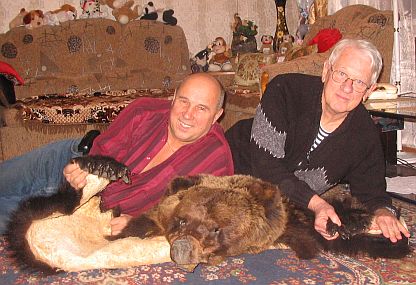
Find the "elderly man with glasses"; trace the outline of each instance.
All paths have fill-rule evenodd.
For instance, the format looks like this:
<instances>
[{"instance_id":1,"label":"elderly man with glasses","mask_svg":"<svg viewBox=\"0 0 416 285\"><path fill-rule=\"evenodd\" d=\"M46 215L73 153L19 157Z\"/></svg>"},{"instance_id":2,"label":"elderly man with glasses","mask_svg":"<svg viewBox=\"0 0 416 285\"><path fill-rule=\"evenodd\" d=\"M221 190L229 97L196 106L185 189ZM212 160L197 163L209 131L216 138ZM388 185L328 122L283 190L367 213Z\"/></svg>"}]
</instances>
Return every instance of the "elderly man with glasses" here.
<instances>
[{"instance_id":1,"label":"elderly man with glasses","mask_svg":"<svg viewBox=\"0 0 416 285\"><path fill-rule=\"evenodd\" d=\"M394 242L402 238L401 233L409 238L409 233L398 220L398 214L386 190L384 157L378 131L365 108L361 103L373 91L382 67L381 55L374 45L364 40L345 39L337 43L324 65L321 77L299 74L285 74L277 76L270 81L257 109L254 119L240 121L226 133L233 155L236 172L255 176L275 184L294 202L315 212L315 229L326 239L334 239L338 235L332 236L325 231L328 219L341 226L339 218L333 207L319 196L341 181L349 182L352 195L358 198L376 216L373 228L381 230L384 236Z\"/></svg>"}]
</instances>

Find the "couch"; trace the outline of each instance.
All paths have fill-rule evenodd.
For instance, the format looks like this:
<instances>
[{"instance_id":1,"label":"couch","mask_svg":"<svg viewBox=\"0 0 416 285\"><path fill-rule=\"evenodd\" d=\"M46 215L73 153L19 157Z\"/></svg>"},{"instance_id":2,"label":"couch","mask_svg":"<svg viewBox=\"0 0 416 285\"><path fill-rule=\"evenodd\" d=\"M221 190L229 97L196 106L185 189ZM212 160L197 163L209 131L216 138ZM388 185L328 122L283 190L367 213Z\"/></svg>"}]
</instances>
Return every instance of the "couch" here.
<instances>
[{"instance_id":1,"label":"couch","mask_svg":"<svg viewBox=\"0 0 416 285\"><path fill-rule=\"evenodd\" d=\"M33 29L22 27L15 28L0 36L0 60L13 66L24 80L26 84L16 86L15 91L18 102L13 108L0 108L0 161L18 155L55 140L73 137L81 137L89 130L94 129L103 130L129 102L140 96L172 97L175 88L190 71L189 54L188 47L184 33L180 26L170 26L156 21L142 20L132 21L125 25L109 19L81 19L63 23L59 26L44 26Z\"/></svg>"},{"instance_id":2,"label":"couch","mask_svg":"<svg viewBox=\"0 0 416 285\"><path fill-rule=\"evenodd\" d=\"M300 73L316 75L321 75L324 61L328 58L332 48L322 53L317 53L315 49L308 49L308 43L323 29L338 29L341 33L343 38L365 39L371 41L379 50L382 55L384 64L382 72L379 78L379 82L390 83L390 76L393 52L393 33L394 31L392 11L381 11L372 7L364 5L351 5L344 8L331 15L320 18L311 26L303 41L302 45L298 50L298 56L291 60L265 66L261 69L263 73L261 81L263 91L268 82L278 74L291 73ZM301 56L303 51L307 55Z\"/></svg>"}]
</instances>

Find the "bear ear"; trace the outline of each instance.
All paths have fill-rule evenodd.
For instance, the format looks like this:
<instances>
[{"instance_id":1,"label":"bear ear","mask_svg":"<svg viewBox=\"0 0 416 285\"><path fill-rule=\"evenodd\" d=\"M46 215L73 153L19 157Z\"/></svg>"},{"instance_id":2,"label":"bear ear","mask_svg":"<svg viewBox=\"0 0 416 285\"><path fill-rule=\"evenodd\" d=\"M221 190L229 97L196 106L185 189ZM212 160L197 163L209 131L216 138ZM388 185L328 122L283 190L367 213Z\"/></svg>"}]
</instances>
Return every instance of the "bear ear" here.
<instances>
[{"instance_id":1,"label":"bear ear","mask_svg":"<svg viewBox=\"0 0 416 285\"><path fill-rule=\"evenodd\" d=\"M176 178L171 181L166 192L165 191L165 196L168 196L173 195L181 191L188 190L188 187L189 188L198 184L200 184L201 180L201 176L182 176Z\"/></svg>"},{"instance_id":2,"label":"bear ear","mask_svg":"<svg viewBox=\"0 0 416 285\"><path fill-rule=\"evenodd\" d=\"M252 196L265 208L265 212L267 219L274 220L282 214L281 212L282 198L281 193L277 186L267 182L258 179L252 178L247 182L246 186Z\"/></svg>"},{"instance_id":3,"label":"bear ear","mask_svg":"<svg viewBox=\"0 0 416 285\"><path fill-rule=\"evenodd\" d=\"M277 186L267 182L254 178L250 177L252 178L250 180L246 182L246 186L252 196L254 196L259 202L273 201L277 198L280 199L280 192Z\"/></svg>"}]
</instances>

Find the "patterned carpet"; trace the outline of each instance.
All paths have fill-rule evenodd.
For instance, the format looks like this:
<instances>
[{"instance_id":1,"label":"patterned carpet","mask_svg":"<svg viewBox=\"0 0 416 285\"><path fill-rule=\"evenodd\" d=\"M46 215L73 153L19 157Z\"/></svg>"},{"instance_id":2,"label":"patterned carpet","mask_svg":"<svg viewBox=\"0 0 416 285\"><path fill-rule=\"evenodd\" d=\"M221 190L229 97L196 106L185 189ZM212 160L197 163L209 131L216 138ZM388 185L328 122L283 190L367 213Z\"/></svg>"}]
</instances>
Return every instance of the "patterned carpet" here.
<instances>
[{"instance_id":1,"label":"patterned carpet","mask_svg":"<svg viewBox=\"0 0 416 285\"><path fill-rule=\"evenodd\" d=\"M318 258L306 261L297 259L293 252L289 250L269 250L257 255L245 255L229 258L219 266L199 266L194 273L187 273L175 267L173 263L113 270L95 270L72 273L62 273L52 276L43 278L36 274L20 271L7 256L4 239L0 237L0 284L4 285L11 284L103 284L107 285L120 284L259 284L285 285L310 284L316 285L323 284L327 285L332 284L389 284L394 285L416 284L416 205L395 201L395 205L400 207L412 234L411 242L414 253L402 260L397 261L384 259L359 258L355 259L344 256L337 256L326 253L321 254Z\"/></svg>"}]
</instances>

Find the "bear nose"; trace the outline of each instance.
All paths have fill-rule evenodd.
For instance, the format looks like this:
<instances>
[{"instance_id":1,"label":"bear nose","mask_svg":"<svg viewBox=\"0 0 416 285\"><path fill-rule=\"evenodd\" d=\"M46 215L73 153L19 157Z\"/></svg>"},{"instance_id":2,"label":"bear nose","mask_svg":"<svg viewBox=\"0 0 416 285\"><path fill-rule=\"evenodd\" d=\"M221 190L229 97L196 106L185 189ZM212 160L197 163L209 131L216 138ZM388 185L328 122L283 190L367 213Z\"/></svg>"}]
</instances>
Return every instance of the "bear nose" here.
<instances>
[{"instance_id":1,"label":"bear nose","mask_svg":"<svg viewBox=\"0 0 416 285\"><path fill-rule=\"evenodd\" d=\"M176 263L179 268L188 272L193 272L196 267L197 267L198 263L194 263L191 261L192 257L192 252L193 248L191 242L187 239L182 238L184 239L179 239L174 241L171 246L171 256L172 260Z\"/></svg>"},{"instance_id":2,"label":"bear nose","mask_svg":"<svg viewBox=\"0 0 416 285\"><path fill-rule=\"evenodd\" d=\"M171 257L174 262L178 264L189 264L190 262L192 251L192 246L189 240L185 239L177 239L179 240L175 240L171 246Z\"/></svg>"}]
</instances>

